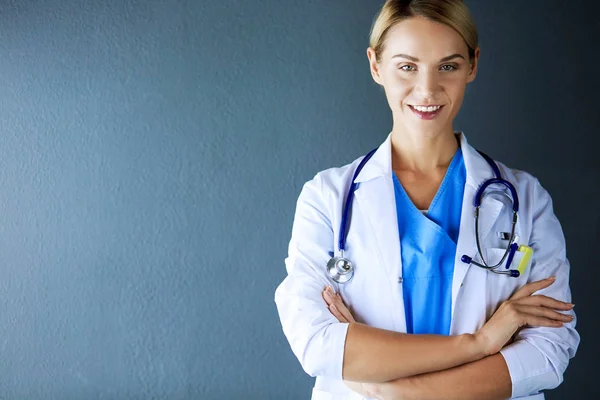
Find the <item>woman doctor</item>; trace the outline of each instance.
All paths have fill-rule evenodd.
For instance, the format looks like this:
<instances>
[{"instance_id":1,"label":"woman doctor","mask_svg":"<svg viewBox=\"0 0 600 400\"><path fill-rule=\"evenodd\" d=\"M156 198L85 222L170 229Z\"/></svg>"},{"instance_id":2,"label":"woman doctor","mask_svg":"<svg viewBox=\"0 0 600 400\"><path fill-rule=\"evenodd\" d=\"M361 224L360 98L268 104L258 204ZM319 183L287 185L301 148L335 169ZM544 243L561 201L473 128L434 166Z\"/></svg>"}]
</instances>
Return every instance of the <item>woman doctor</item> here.
<instances>
[{"instance_id":1,"label":"woman doctor","mask_svg":"<svg viewBox=\"0 0 600 400\"><path fill-rule=\"evenodd\" d=\"M501 399L512 398L544 399L543 390L558 387L579 343L569 285L569 268L561 226L553 212L551 197L534 176L487 159L468 144L465 134L454 132L453 121L460 108L466 87L476 76L479 54L476 29L463 0L387 0L374 23L367 52L372 78L384 89L393 117L393 129L385 141L359 169L363 157L344 167L324 170L305 184L299 197L286 262L288 275L276 290L275 299L286 338L305 371L316 378L312 399L359 399L366 397L389 399ZM351 263L349 281L327 267L330 258L342 256ZM344 232L340 228L349 193L353 193ZM484 183L498 175L510 183ZM476 198L481 202L478 221L474 217ZM518 264L520 273L509 274ZM499 264L496 269L483 268Z\"/></svg>"}]
</instances>

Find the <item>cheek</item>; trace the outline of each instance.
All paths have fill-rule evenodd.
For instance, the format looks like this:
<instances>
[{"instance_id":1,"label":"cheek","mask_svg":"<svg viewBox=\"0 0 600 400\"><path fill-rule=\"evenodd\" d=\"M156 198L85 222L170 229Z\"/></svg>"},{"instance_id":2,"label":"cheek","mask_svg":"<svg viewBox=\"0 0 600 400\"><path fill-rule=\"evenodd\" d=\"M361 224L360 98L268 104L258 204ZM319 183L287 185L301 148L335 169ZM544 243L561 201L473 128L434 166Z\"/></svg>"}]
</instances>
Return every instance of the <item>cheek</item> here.
<instances>
[{"instance_id":1,"label":"cheek","mask_svg":"<svg viewBox=\"0 0 600 400\"><path fill-rule=\"evenodd\" d=\"M398 75L389 75L384 83L385 90L388 95L388 98L393 99L400 100L408 96L414 87L414 83L409 79L402 77Z\"/></svg>"},{"instance_id":2,"label":"cheek","mask_svg":"<svg viewBox=\"0 0 600 400\"><path fill-rule=\"evenodd\" d=\"M451 100L455 105L456 107L460 107L462 103L464 96L464 92L465 88L466 87L462 86L460 87L456 87L449 91L447 93Z\"/></svg>"},{"instance_id":3,"label":"cheek","mask_svg":"<svg viewBox=\"0 0 600 400\"><path fill-rule=\"evenodd\" d=\"M444 87L446 92L450 97L455 98L462 98L466 87L466 79L460 75L455 77L450 77L444 80Z\"/></svg>"},{"instance_id":4,"label":"cheek","mask_svg":"<svg viewBox=\"0 0 600 400\"><path fill-rule=\"evenodd\" d=\"M410 96L410 90L406 90L405 88L400 88L396 86L386 90L386 96L388 104L392 110L400 111L405 105Z\"/></svg>"}]
</instances>

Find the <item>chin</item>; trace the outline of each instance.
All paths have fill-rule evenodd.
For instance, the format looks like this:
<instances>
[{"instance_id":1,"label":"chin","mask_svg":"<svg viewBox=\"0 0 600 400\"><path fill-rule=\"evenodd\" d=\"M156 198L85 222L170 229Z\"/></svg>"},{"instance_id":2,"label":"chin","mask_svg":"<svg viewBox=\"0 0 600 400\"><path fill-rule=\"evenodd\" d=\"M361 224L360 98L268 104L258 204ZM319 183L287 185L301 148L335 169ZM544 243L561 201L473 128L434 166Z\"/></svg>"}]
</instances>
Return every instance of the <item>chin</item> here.
<instances>
[{"instance_id":1,"label":"chin","mask_svg":"<svg viewBox=\"0 0 600 400\"><path fill-rule=\"evenodd\" d=\"M432 121L419 121L416 123L406 127L407 132L411 132L417 136L431 138L439 137L453 131L453 129L449 129L447 124L443 123L431 123Z\"/></svg>"}]
</instances>

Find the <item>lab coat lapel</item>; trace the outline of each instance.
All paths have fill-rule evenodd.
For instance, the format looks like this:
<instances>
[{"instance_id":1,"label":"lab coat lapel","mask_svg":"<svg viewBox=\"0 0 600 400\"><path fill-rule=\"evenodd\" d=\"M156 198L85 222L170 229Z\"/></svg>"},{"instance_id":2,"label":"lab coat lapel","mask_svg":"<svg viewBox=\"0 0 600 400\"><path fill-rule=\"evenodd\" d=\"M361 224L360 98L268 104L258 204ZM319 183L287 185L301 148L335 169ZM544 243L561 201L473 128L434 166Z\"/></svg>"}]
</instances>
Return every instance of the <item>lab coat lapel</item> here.
<instances>
[{"instance_id":1,"label":"lab coat lapel","mask_svg":"<svg viewBox=\"0 0 600 400\"><path fill-rule=\"evenodd\" d=\"M400 263L400 247L394 189L391 174L391 135L388 136L385 142L380 146L371 159L367 162L355 181L358 185L355 195L356 201L360 204L360 208L363 212L374 237L385 268L389 274L396 274Z\"/></svg>"},{"instance_id":2,"label":"lab coat lapel","mask_svg":"<svg viewBox=\"0 0 600 400\"><path fill-rule=\"evenodd\" d=\"M398 274L398 268L400 264L400 246L395 197L392 178L381 177L370 181L362 183L355 193L356 199L360 205L361 210L365 210L365 216L368 220L367 224L372 231L371 233L375 238L375 243L381 256L381 260L389 276Z\"/></svg>"},{"instance_id":3,"label":"lab coat lapel","mask_svg":"<svg viewBox=\"0 0 600 400\"><path fill-rule=\"evenodd\" d=\"M396 304L398 304L398 312L394 315L396 330L406 332L406 323L404 313L404 305L401 287L398 282L402 269L397 215L391 165L391 139L389 135L387 140L382 144L373 156L366 164L355 180L359 185L355 193L355 198L370 230L370 234L375 238L373 242L377 255L379 264L383 266L391 284L400 289L394 291Z\"/></svg>"},{"instance_id":4,"label":"lab coat lapel","mask_svg":"<svg viewBox=\"0 0 600 400\"><path fill-rule=\"evenodd\" d=\"M482 156L471 146L467 142L465 135L461 133L461 147L465 164L467 178L464 191L460 229L457 248L452 286L452 313L453 319L458 294L466 275L471 265L464 262L460 259L465 255L476 260L477 249L475 236L474 201L478 187L486 180L495 177L492 169ZM503 208L503 202L488 197L480 208L479 223L480 242L484 243ZM482 286L486 282L480 282ZM485 277L485 273L480 276Z\"/></svg>"}]
</instances>

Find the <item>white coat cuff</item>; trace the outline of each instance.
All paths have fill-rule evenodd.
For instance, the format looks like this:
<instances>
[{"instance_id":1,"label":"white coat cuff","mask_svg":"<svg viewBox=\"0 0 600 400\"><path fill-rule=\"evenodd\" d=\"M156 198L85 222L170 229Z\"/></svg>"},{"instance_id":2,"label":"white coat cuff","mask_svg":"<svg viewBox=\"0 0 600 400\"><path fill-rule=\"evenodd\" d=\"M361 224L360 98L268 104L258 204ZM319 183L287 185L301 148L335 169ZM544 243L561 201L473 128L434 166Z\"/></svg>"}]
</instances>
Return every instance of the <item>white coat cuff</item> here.
<instances>
[{"instance_id":1,"label":"white coat cuff","mask_svg":"<svg viewBox=\"0 0 600 400\"><path fill-rule=\"evenodd\" d=\"M331 377L342 380L342 378L345 344L347 333L349 327L349 323L333 323L327 327L324 335L320 338L323 347L319 346L325 351L312 355L320 358L325 355L329 356L329 360L324 360L325 364L329 366L329 368L325 367L323 371L318 371L316 375L322 375Z\"/></svg>"},{"instance_id":2,"label":"white coat cuff","mask_svg":"<svg viewBox=\"0 0 600 400\"><path fill-rule=\"evenodd\" d=\"M555 386L556 377L556 373L553 367L544 355L532 344L524 340L519 340L502 349L500 352L504 358L509 370L512 383L512 397L518 397L525 396L537 393L540 389Z\"/></svg>"}]
</instances>

